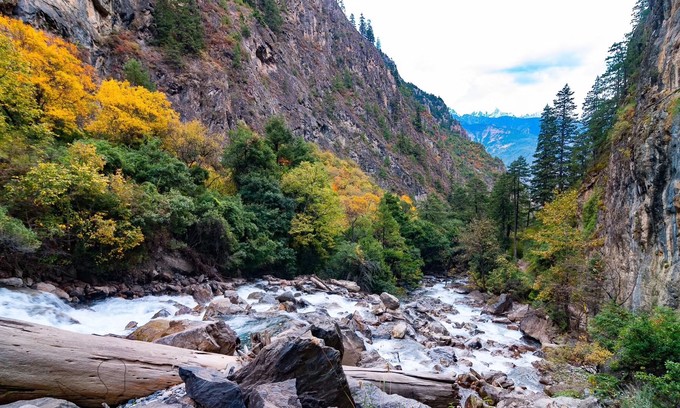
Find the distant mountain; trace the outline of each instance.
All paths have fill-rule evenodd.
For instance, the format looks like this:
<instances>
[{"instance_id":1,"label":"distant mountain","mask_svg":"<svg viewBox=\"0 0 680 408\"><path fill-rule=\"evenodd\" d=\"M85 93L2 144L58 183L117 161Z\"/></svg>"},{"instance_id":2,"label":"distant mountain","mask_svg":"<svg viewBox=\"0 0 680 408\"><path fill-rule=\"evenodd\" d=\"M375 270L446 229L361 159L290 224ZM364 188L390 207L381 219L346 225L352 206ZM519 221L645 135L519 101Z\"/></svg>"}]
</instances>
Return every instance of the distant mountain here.
<instances>
[{"instance_id":1,"label":"distant mountain","mask_svg":"<svg viewBox=\"0 0 680 408\"><path fill-rule=\"evenodd\" d=\"M452 116L460 122L472 141L481 143L491 155L499 157L507 166L520 156L524 156L530 163L533 159L540 127L540 117L531 115L518 117L496 110L490 113L476 112L471 114L459 115L452 111Z\"/></svg>"}]
</instances>

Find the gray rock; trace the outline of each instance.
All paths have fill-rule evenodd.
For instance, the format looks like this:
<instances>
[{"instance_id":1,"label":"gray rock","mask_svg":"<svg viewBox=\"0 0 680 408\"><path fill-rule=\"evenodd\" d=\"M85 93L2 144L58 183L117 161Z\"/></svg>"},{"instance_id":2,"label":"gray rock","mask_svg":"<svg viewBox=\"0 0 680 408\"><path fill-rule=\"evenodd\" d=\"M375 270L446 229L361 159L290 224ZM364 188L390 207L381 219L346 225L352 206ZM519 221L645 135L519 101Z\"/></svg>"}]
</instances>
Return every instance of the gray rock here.
<instances>
[{"instance_id":1,"label":"gray rock","mask_svg":"<svg viewBox=\"0 0 680 408\"><path fill-rule=\"evenodd\" d=\"M376 386L369 382L350 379L349 382L351 392L355 401L363 407L382 408L428 408L428 406L414 400L397 395L391 395L386 393Z\"/></svg>"},{"instance_id":2,"label":"gray rock","mask_svg":"<svg viewBox=\"0 0 680 408\"><path fill-rule=\"evenodd\" d=\"M296 386L296 380L291 379L283 382L268 384L263 384L254 388L249 398L248 403L248 408L303 408L297 395Z\"/></svg>"},{"instance_id":3,"label":"gray rock","mask_svg":"<svg viewBox=\"0 0 680 408\"><path fill-rule=\"evenodd\" d=\"M497 300L486 308L487 312L494 315L500 315L505 313L509 311L512 307L513 303L511 298L506 294L501 294Z\"/></svg>"},{"instance_id":4,"label":"gray rock","mask_svg":"<svg viewBox=\"0 0 680 408\"><path fill-rule=\"evenodd\" d=\"M296 379L297 394L303 407L323 407L354 408L355 404L351 397L348 384L341 363L340 352L333 348L325 346L317 339L298 338L280 340L262 349L252 362L238 371L230 378L239 384L248 399L257 387L263 384L280 382L292 379Z\"/></svg>"},{"instance_id":5,"label":"gray rock","mask_svg":"<svg viewBox=\"0 0 680 408\"><path fill-rule=\"evenodd\" d=\"M352 366L357 366L361 358L361 353L367 350L364 342L360 336L353 330L345 329L341 330L344 352L342 362L343 365Z\"/></svg>"},{"instance_id":6,"label":"gray rock","mask_svg":"<svg viewBox=\"0 0 680 408\"><path fill-rule=\"evenodd\" d=\"M234 304L229 298L219 298L213 300L206 308L203 320L209 320L218 319L223 316L228 316L236 314L247 314L250 310L250 305Z\"/></svg>"},{"instance_id":7,"label":"gray rock","mask_svg":"<svg viewBox=\"0 0 680 408\"><path fill-rule=\"evenodd\" d=\"M310 331L313 336L324 340L324 344L337 350L340 352L340 359L342 360L344 353L344 347L341 330L338 323L329 319L328 321L314 323L310 328Z\"/></svg>"},{"instance_id":8,"label":"gray rock","mask_svg":"<svg viewBox=\"0 0 680 408\"><path fill-rule=\"evenodd\" d=\"M233 355L240 343L240 340L236 333L223 321L215 322L199 322L194 326L180 332L166 336L154 341L154 343L177 347L194 350L203 351L228 355Z\"/></svg>"},{"instance_id":9,"label":"gray rock","mask_svg":"<svg viewBox=\"0 0 680 408\"><path fill-rule=\"evenodd\" d=\"M543 345L552 344L557 332L557 331L549 317L541 315L536 312L531 312L522 319L520 325L520 331L525 335L538 341Z\"/></svg>"},{"instance_id":10,"label":"gray rock","mask_svg":"<svg viewBox=\"0 0 680 408\"><path fill-rule=\"evenodd\" d=\"M51 398L40 398L31 400L18 401L8 404L0 405L0 407L5 408L78 408L78 406L68 401L59 399Z\"/></svg>"},{"instance_id":11,"label":"gray rock","mask_svg":"<svg viewBox=\"0 0 680 408\"><path fill-rule=\"evenodd\" d=\"M398 309L400 305L400 303L399 299L392 295L386 292L383 292L380 296L380 298L385 307L389 309L394 310Z\"/></svg>"},{"instance_id":12,"label":"gray rock","mask_svg":"<svg viewBox=\"0 0 680 408\"><path fill-rule=\"evenodd\" d=\"M191 367L180 367L179 374L183 381L185 382L187 395L191 398L203 408L246 408L242 393L239 386L226 378L226 375L218 371L201 368Z\"/></svg>"},{"instance_id":13,"label":"gray rock","mask_svg":"<svg viewBox=\"0 0 680 408\"><path fill-rule=\"evenodd\" d=\"M196 284L189 287L187 291L194 299L198 304L203 305L209 304L215 296L211 287L209 284Z\"/></svg>"},{"instance_id":14,"label":"gray rock","mask_svg":"<svg viewBox=\"0 0 680 408\"><path fill-rule=\"evenodd\" d=\"M162 309L152 316L152 319L163 318L172 316L171 315L171 313L169 311L165 309Z\"/></svg>"},{"instance_id":15,"label":"gray rock","mask_svg":"<svg viewBox=\"0 0 680 408\"><path fill-rule=\"evenodd\" d=\"M391 337L395 339L404 339L407 329L407 324L404 322L398 322L392 329L391 333Z\"/></svg>"},{"instance_id":16,"label":"gray rock","mask_svg":"<svg viewBox=\"0 0 680 408\"><path fill-rule=\"evenodd\" d=\"M58 297L69 302L72 298L63 290L59 288L52 284L43 282L40 282L35 285L35 289L39 291L53 294Z\"/></svg>"},{"instance_id":17,"label":"gray rock","mask_svg":"<svg viewBox=\"0 0 680 408\"><path fill-rule=\"evenodd\" d=\"M277 296L276 299L280 302L282 303L289 302L295 303L297 299L295 297L292 292L287 291L289 292L285 292L282 294Z\"/></svg>"},{"instance_id":18,"label":"gray rock","mask_svg":"<svg viewBox=\"0 0 680 408\"><path fill-rule=\"evenodd\" d=\"M8 278L0 279L0 287L10 287L19 288L24 286L23 280L21 278L15 277L11 277L13 278Z\"/></svg>"},{"instance_id":19,"label":"gray rock","mask_svg":"<svg viewBox=\"0 0 680 408\"><path fill-rule=\"evenodd\" d=\"M357 365L357 366L367 368L377 368L393 370L396 368L385 359L375 350L370 351L365 351L361 353L361 357Z\"/></svg>"}]
</instances>

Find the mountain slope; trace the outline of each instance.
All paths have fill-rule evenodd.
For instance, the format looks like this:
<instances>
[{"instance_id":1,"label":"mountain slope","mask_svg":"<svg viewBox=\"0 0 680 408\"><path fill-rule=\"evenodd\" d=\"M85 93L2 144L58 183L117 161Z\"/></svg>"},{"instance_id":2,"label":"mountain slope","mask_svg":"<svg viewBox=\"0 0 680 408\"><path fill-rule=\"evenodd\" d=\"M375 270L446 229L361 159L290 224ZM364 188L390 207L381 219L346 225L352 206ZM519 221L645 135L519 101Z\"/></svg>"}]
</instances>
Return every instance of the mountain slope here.
<instances>
[{"instance_id":1,"label":"mountain slope","mask_svg":"<svg viewBox=\"0 0 680 408\"><path fill-rule=\"evenodd\" d=\"M349 22L335 0L293 0L283 3L280 28L272 30L262 22L262 11L241 1L198 1L205 34L205 48L197 57L185 56L179 66L170 62L162 49L154 45L154 2L139 0L106 2L99 0L56 1L26 0L2 9L36 26L47 29L81 45L87 57L103 76L123 77L122 67L131 57L140 60L150 71L158 89L166 93L184 120L199 119L214 132L228 132L242 120L259 132L269 116L282 115L295 133L345 158L352 158L384 187L418 196L435 190L448 191L452 182L463 182L474 174L491 184L503 165L487 154L481 145L469 141L454 122L445 123L446 129L427 109L422 109L413 92L387 63L383 54L363 38Z\"/></svg>"},{"instance_id":2,"label":"mountain slope","mask_svg":"<svg viewBox=\"0 0 680 408\"><path fill-rule=\"evenodd\" d=\"M520 156L524 156L530 163L533 159L533 155L536 149L537 137L540 130L540 117L516 117L505 114L498 115L481 113L477 114L453 115L462 125L472 141L483 144L491 155L501 158L506 166Z\"/></svg>"}]
</instances>

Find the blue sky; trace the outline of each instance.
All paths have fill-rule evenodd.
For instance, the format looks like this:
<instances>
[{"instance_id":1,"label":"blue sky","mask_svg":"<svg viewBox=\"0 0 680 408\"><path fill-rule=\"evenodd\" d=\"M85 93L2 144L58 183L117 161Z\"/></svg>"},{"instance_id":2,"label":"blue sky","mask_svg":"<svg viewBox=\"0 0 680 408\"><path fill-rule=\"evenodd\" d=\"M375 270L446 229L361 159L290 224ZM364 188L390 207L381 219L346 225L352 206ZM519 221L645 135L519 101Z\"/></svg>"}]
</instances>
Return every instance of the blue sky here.
<instances>
[{"instance_id":1,"label":"blue sky","mask_svg":"<svg viewBox=\"0 0 680 408\"><path fill-rule=\"evenodd\" d=\"M597 75L603 72L607 51L614 42L622 40L630 28L631 13L635 0L418 0L344 0L348 14L353 13L358 17L361 12L371 20L376 34L381 40L383 50L395 60L403 77L429 92L439 95L459 113L500 110L520 115L539 112L567 82L574 89L579 107Z\"/></svg>"}]
</instances>

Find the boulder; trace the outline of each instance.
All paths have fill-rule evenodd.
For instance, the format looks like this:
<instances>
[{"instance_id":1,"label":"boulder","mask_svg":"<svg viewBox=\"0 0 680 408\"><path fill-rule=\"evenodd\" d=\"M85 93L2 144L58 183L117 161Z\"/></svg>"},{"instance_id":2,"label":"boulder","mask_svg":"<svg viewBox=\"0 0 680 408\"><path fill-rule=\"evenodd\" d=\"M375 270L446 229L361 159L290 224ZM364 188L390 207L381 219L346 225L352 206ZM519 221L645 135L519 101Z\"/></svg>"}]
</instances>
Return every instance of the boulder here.
<instances>
[{"instance_id":1,"label":"boulder","mask_svg":"<svg viewBox=\"0 0 680 408\"><path fill-rule=\"evenodd\" d=\"M333 348L325 346L317 338L297 338L280 340L262 349L252 362L235 373L231 379L238 383L244 392L246 398L250 398L256 387L263 384L274 383L295 379L297 394L303 407L326 407L351 408L355 405L350 393L346 378L342 368L340 352Z\"/></svg>"},{"instance_id":2,"label":"boulder","mask_svg":"<svg viewBox=\"0 0 680 408\"><path fill-rule=\"evenodd\" d=\"M263 384L254 388L248 401L248 408L303 408L297 396L296 383L295 379L291 379L283 382L268 384Z\"/></svg>"},{"instance_id":3,"label":"boulder","mask_svg":"<svg viewBox=\"0 0 680 408\"><path fill-rule=\"evenodd\" d=\"M64 299L62 300L70 301L71 297L63 290L59 288L52 284L43 282L40 282L35 285L35 289L39 291L53 294L59 298Z\"/></svg>"},{"instance_id":4,"label":"boulder","mask_svg":"<svg viewBox=\"0 0 680 408\"><path fill-rule=\"evenodd\" d=\"M32 400L18 401L4 405L0 405L0 407L5 408L78 408L77 405L65 400L52 398L41 398Z\"/></svg>"},{"instance_id":5,"label":"boulder","mask_svg":"<svg viewBox=\"0 0 680 408\"><path fill-rule=\"evenodd\" d=\"M295 303L297 299L295 297L293 293L289 291L287 291L282 294L277 296L276 298L279 302L283 303L288 302Z\"/></svg>"},{"instance_id":6,"label":"boulder","mask_svg":"<svg viewBox=\"0 0 680 408\"><path fill-rule=\"evenodd\" d=\"M405 337L407 329L407 324L404 322L400 322L395 325L394 326L391 331L391 337L395 339L402 339Z\"/></svg>"},{"instance_id":7,"label":"boulder","mask_svg":"<svg viewBox=\"0 0 680 408\"><path fill-rule=\"evenodd\" d=\"M385 359L375 350L371 350L369 351L365 351L361 353L361 357L357 365L358 367L369 368L376 368L392 370L396 368Z\"/></svg>"},{"instance_id":8,"label":"boulder","mask_svg":"<svg viewBox=\"0 0 680 408\"><path fill-rule=\"evenodd\" d=\"M209 304L215 296L212 289L210 285L206 283L207 284L196 284L189 287L187 291L194 299L198 304L203 305Z\"/></svg>"},{"instance_id":9,"label":"boulder","mask_svg":"<svg viewBox=\"0 0 680 408\"><path fill-rule=\"evenodd\" d=\"M313 336L324 340L325 346L332 347L340 352L340 359L342 360L344 353L344 347L341 330L337 322L329 320L328 321L315 323L310 327L310 331Z\"/></svg>"},{"instance_id":10,"label":"boulder","mask_svg":"<svg viewBox=\"0 0 680 408\"><path fill-rule=\"evenodd\" d=\"M482 398L475 394L471 394L467 399L465 403L464 408L487 408L491 406L487 404L486 404Z\"/></svg>"},{"instance_id":11,"label":"boulder","mask_svg":"<svg viewBox=\"0 0 680 408\"><path fill-rule=\"evenodd\" d=\"M361 359L361 353L367 350L362 338L353 330L345 329L346 330L341 330L342 340L344 351L342 360L342 364L348 366L358 366L358 364Z\"/></svg>"},{"instance_id":12,"label":"boulder","mask_svg":"<svg viewBox=\"0 0 680 408\"><path fill-rule=\"evenodd\" d=\"M457 358L455 354L455 350L453 347L445 346L443 347L435 347L427 350L427 354L434 362L443 366L444 367L449 367L457 362Z\"/></svg>"},{"instance_id":13,"label":"boulder","mask_svg":"<svg viewBox=\"0 0 680 408\"><path fill-rule=\"evenodd\" d=\"M506 294L501 294L497 300L493 303L489 305L485 308L488 313L495 315L500 315L505 313L509 311L512 307L513 303L511 298Z\"/></svg>"},{"instance_id":14,"label":"boulder","mask_svg":"<svg viewBox=\"0 0 680 408\"><path fill-rule=\"evenodd\" d=\"M236 384L228 380L224 374L218 371L203 368L189 367L180 367L179 374L183 381L185 382L187 395L203 408L246 408L240 387Z\"/></svg>"},{"instance_id":15,"label":"boulder","mask_svg":"<svg viewBox=\"0 0 680 408\"><path fill-rule=\"evenodd\" d=\"M398 309L400 305L400 303L399 299L392 295L386 292L384 292L380 295L380 299L387 309L394 310Z\"/></svg>"},{"instance_id":16,"label":"boulder","mask_svg":"<svg viewBox=\"0 0 680 408\"><path fill-rule=\"evenodd\" d=\"M157 313L152 316L152 319L164 318L172 316L171 315L171 313L166 309L164 308L160 310Z\"/></svg>"},{"instance_id":17,"label":"boulder","mask_svg":"<svg viewBox=\"0 0 680 408\"><path fill-rule=\"evenodd\" d=\"M154 341L154 343L188 349L222 354L227 355L233 355L240 343L240 340L236 333L223 321L215 322L196 322L196 324L180 332L166 336ZM174 322L170 322L170 328L172 328Z\"/></svg>"},{"instance_id":18,"label":"boulder","mask_svg":"<svg viewBox=\"0 0 680 408\"><path fill-rule=\"evenodd\" d=\"M349 384L353 399L362 407L383 408L428 408L428 406L414 400L397 395L391 395L384 392L380 388L369 382L350 379Z\"/></svg>"},{"instance_id":19,"label":"boulder","mask_svg":"<svg viewBox=\"0 0 680 408\"><path fill-rule=\"evenodd\" d=\"M222 316L227 316L237 314L247 314L250 309L250 305L234 304L229 298L219 298L213 300L206 308L203 320L211 320L218 319Z\"/></svg>"},{"instance_id":20,"label":"boulder","mask_svg":"<svg viewBox=\"0 0 680 408\"><path fill-rule=\"evenodd\" d=\"M552 343L557 334L557 331L549 317L541 315L536 312L530 312L521 321L520 326L520 330L523 334L540 342L544 346Z\"/></svg>"},{"instance_id":21,"label":"boulder","mask_svg":"<svg viewBox=\"0 0 680 408\"><path fill-rule=\"evenodd\" d=\"M127 339L148 342L152 342L159 339L164 336L172 333L169 332L170 326L170 320L155 319L157 320L152 320L138 328L127 336ZM184 322L188 326L192 322L186 321L177 321L181 323ZM183 329L180 330L178 326L174 328L181 332Z\"/></svg>"},{"instance_id":22,"label":"boulder","mask_svg":"<svg viewBox=\"0 0 680 408\"><path fill-rule=\"evenodd\" d=\"M479 390L479 395L486 400L489 400L493 402L493 405L495 405L509 392L502 388L493 386L488 384L484 384Z\"/></svg>"},{"instance_id":23,"label":"boulder","mask_svg":"<svg viewBox=\"0 0 680 408\"><path fill-rule=\"evenodd\" d=\"M8 278L0 279L0 287L7 287L20 288L24 286L23 280L21 278L15 277L10 277L12 278Z\"/></svg>"}]
</instances>

